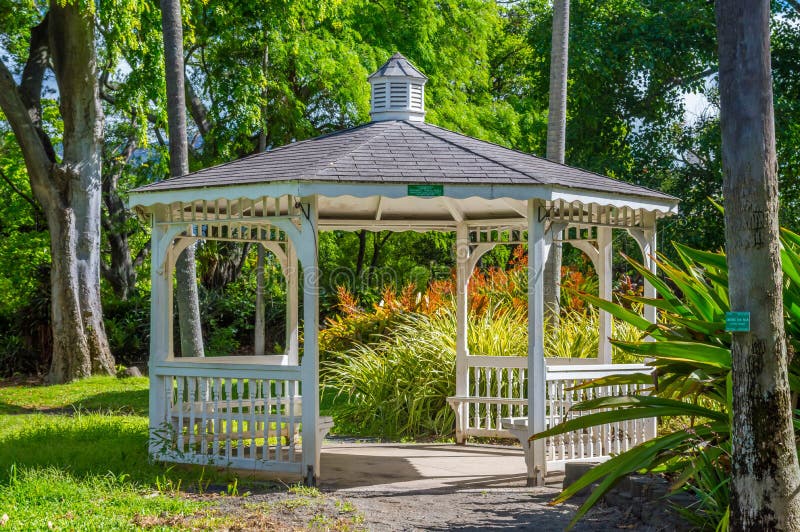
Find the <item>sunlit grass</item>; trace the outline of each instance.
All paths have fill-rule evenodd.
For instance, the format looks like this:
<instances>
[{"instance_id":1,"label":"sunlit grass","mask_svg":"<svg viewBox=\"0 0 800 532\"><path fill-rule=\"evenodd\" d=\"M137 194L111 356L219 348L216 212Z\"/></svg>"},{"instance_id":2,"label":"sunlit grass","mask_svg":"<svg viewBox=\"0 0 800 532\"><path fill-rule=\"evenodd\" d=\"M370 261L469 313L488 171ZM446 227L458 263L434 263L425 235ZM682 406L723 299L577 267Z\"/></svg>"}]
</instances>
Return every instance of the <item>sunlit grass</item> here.
<instances>
[{"instance_id":1,"label":"sunlit grass","mask_svg":"<svg viewBox=\"0 0 800 532\"><path fill-rule=\"evenodd\" d=\"M110 377L92 377L68 384L45 386L17 385L0 387L0 414L19 414L33 411L46 412L67 409L114 411L121 411L147 416L148 388L149 381L146 377L121 379Z\"/></svg>"}]
</instances>

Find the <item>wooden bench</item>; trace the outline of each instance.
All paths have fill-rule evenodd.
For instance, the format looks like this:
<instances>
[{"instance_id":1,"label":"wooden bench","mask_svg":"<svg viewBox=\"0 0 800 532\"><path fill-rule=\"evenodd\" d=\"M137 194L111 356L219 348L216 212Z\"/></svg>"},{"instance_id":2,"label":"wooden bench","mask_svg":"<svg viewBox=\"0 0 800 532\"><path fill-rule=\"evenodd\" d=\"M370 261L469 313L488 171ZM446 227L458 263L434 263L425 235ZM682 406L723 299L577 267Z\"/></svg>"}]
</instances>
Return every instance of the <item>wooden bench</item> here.
<instances>
[{"instance_id":1,"label":"wooden bench","mask_svg":"<svg viewBox=\"0 0 800 532\"><path fill-rule=\"evenodd\" d=\"M495 437L511 436L511 434L503 434L504 430L500 427L493 429L484 429L468 426L469 418L469 413L466 408L471 404L476 405L487 405L488 409L495 408L495 416L502 406L517 407L521 409L527 406L527 399L492 397L458 396L452 396L447 398L448 403L455 413L456 421L456 444L463 445L468 435L474 436Z\"/></svg>"}]
</instances>

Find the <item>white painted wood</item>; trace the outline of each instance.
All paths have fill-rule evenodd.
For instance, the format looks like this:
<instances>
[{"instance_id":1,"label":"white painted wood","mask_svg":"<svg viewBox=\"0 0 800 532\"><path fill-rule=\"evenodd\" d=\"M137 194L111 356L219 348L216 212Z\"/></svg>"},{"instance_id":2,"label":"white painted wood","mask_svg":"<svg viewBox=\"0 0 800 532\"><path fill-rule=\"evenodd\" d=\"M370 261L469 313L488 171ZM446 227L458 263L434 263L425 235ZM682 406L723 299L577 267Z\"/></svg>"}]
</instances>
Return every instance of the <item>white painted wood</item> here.
<instances>
[{"instance_id":1,"label":"white painted wood","mask_svg":"<svg viewBox=\"0 0 800 532\"><path fill-rule=\"evenodd\" d=\"M600 254L596 245L597 244L587 240L570 240L568 243L585 254L590 260L596 272L599 271Z\"/></svg>"},{"instance_id":2,"label":"white painted wood","mask_svg":"<svg viewBox=\"0 0 800 532\"><path fill-rule=\"evenodd\" d=\"M466 395L469 384L466 358L468 354L467 336L468 316L468 285L470 274L468 269L469 255L469 249L468 229L465 223L459 223L456 233L456 358L456 395L462 396ZM458 430L457 423L456 444L464 444L464 434ZM463 417L466 412L457 412L457 416ZM463 408L462 404L457 408Z\"/></svg>"},{"instance_id":3,"label":"white painted wood","mask_svg":"<svg viewBox=\"0 0 800 532\"><path fill-rule=\"evenodd\" d=\"M273 197L291 196L308 197L316 195L322 198L352 197L354 207L362 202L357 199L381 196L385 198L402 199L408 201L411 214L406 219L419 219L414 214L414 206L425 199L408 197L407 185L392 183L353 183L322 181L318 182L308 181L284 181L233 185L224 187L202 187L160 191L130 192L128 202L129 208L140 207L146 209L157 206L180 202L188 203L192 202L213 201L223 195L230 198L241 197L259 199L266 195ZM454 200L464 200L475 197L485 200L520 200L539 199L551 201L578 202L587 205L595 203L619 208L624 207L656 212L660 215L674 214L678 212L677 199L647 199L610 192L594 191L581 191L553 186L535 184L527 185L484 185L444 184L444 195ZM321 227L325 229L325 220L329 217L325 207L326 201L322 201L320 215ZM487 208L487 213L497 209ZM374 210L369 218L374 220ZM464 210L466 216L469 211Z\"/></svg>"},{"instance_id":4,"label":"white painted wood","mask_svg":"<svg viewBox=\"0 0 800 532\"><path fill-rule=\"evenodd\" d=\"M528 203L528 355L528 418L529 426L535 432L545 431L545 380L546 376L544 356L544 317L543 278L546 259L544 220L539 217L540 207L544 207L540 201L531 198ZM537 441L532 444L526 454L530 455L526 461L528 465L528 483L537 486L544 486L546 471L546 463L544 441Z\"/></svg>"},{"instance_id":5,"label":"white painted wood","mask_svg":"<svg viewBox=\"0 0 800 532\"><path fill-rule=\"evenodd\" d=\"M298 292L299 288L299 272L297 254L293 242L289 241L286 246L286 265L284 269L286 280L286 352L289 358L289 364L294 365L299 365L299 296Z\"/></svg>"},{"instance_id":6,"label":"white painted wood","mask_svg":"<svg viewBox=\"0 0 800 532\"><path fill-rule=\"evenodd\" d=\"M609 301L612 299L613 263L612 229L608 227L598 227L597 242L599 257L597 268L599 284L599 298ZM606 311L599 309L598 361L602 364L612 364L612 347L610 341L612 333L612 316Z\"/></svg>"},{"instance_id":7,"label":"white painted wood","mask_svg":"<svg viewBox=\"0 0 800 532\"><path fill-rule=\"evenodd\" d=\"M171 357L173 349L172 311L173 307L172 276L172 261L170 255L170 247L175 236L180 233L179 228L171 228L157 227L154 216L151 241L151 283L150 366ZM171 401L172 381L157 377L152 377L149 389L149 450L151 454L158 452L164 443L164 432L168 426L166 404Z\"/></svg>"},{"instance_id":8,"label":"white painted wood","mask_svg":"<svg viewBox=\"0 0 800 532\"><path fill-rule=\"evenodd\" d=\"M313 430L304 430L302 443L303 469L307 482L315 484L320 471L320 458L321 442L315 429L319 415L319 346L318 339L319 317L319 275L317 251L318 247L318 217L316 197L302 199L303 214L298 237L292 239L296 244L297 255L303 269L304 280L303 287L303 300L304 312L303 333L302 388L303 397L302 410L302 426Z\"/></svg>"},{"instance_id":9,"label":"white painted wood","mask_svg":"<svg viewBox=\"0 0 800 532\"><path fill-rule=\"evenodd\" d=\"M648 225L644 228L634 228L628 229L629 234L636 240L642 253L643 259L643 264L653 273L657 273L657 265L655 259L657 251L657 236L654 217L648 215L647 221ZM653 323L657 323L657 310L654 306L647 305L644 309L644 318ZM650 298L655 298L657 294L655 289L649 281L645 280L644 287L644 296ZM647 337L651 340L653 338Z\"/></svg>"}]
</instances>

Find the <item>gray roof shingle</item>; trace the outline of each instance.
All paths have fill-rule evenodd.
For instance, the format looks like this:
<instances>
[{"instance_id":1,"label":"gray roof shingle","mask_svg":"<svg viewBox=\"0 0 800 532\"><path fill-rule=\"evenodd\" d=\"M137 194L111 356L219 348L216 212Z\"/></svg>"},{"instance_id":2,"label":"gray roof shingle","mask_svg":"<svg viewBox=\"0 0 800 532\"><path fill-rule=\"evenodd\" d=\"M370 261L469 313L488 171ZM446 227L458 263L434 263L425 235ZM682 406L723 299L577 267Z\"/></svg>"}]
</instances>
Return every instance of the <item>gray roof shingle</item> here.
<instances>
[{"instance_id":1,"label":"gray roof shingle","mask_svg":"<svg viewBox=\"0 0 800 532\"><path fill-rule=\"evenodd\" d=\"M370 79L377 77L406 77L415 78L423 80L429 79L420 71L406 58L399 52L395 54L375 72L367 78Z\"/></svg>"},{"instance_id":2,"label":"gray roof shingle","mask_svg":"<svg viewBox=\"0 0 800 532\"><path fill-rule=\"evenodd\" d=\"M564 165L450 131L430 124L405 121L378 121L338 132L295 143L181 176L137 188L135 192L141 192L289 181L384 183L433 183L479 185L541 185L635 196L661 200L675 200L672 196L594 173Z\"/></svg>"}]
</instances>

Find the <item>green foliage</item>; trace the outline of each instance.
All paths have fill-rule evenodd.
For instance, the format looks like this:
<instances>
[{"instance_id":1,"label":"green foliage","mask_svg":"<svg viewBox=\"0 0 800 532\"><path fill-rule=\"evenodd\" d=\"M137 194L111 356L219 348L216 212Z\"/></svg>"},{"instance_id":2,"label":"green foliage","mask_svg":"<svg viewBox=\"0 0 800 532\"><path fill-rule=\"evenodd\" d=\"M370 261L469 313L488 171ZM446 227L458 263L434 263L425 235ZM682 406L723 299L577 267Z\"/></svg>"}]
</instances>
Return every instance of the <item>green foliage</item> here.
<instances>
[{"instance_id":1,"label":"green foliage","mask_svg":"<svg viewBox=\"0 0 800 532\"><path fill-rule=\"evenodd\" d=\"M455 393L455 351L456 323L454 306L451 299L446 305L430 313L396 313L388 324L384 320L381 334L369 335L369 343L352 342L343 352L328 352L321 366L321 375L325 397L333 398L330 410L336 421L337 432L384 437L390 439L450 436L455 419L445 399ZM525 312L496 305L477 313L470 313L468 328L468 345L471 354L491 356L525 356L527 352L527 316ZM573 312L563 316L560 329L547 331L545 356L593 357L597 355L598 333L596 313ZM627 339L639 339L638 329L618 323L614 334ZM371 323L362 312L339 319L344 324L354 318L359 326ZM627 362L623 353L615 352L614 363ZM381 314L380 307L372 315Z\"/></svg>"},{"instance_id":2,"label":"green foliage","mask_svg":"<svg viewBox=\"0 0 800 532\"><path fill-rule=\"evenodd\" d=\"M646 363L656 370L658 384L649 396L601 398L583 402L572 408L581 411L601 408L610 410L573 419L534 436L539 438L614 421L653 417L673 417L677 424L658 437L617 456L590 471L561 493L557 500L562 502L593 482L600 483L583 504L573 522L577 521L601 496L623 476L641 470L667 473L673 476L675 489L685 488L699 497L698 506L692 509L694 523L703 528L715 528L727 519L729 490L728 486L732 403L730 333L724 331L724 314L729 311L727 266L724 254L700 251L678 244L674 245L682 265L674 264L662 256L659 267L666 277L666 281L650 273L640 264L630 260L631 266L651 282L659 294L658 300L628 295L630 302L656 305L662 312L659 325L652 325L620 304L606 302L588 294L581 295L594 304L652 337L655 341L612 341L616 347L630 354L651 359ZM785 278L784 297L787 335L794 348L798 345L800 313L800 237L785 228L782 232L782 261ZM790 383L796 391L800 369L796 360L790 367ZM602 385L604 381L622 382L625 377L616 376L595 380L591 385Z\"/></svg>"},{"instance_id":3,"label":"green foliage","mask_svg":"<svg viewBox=\"0 0 800 532\"><path fill-rule=\"evenodd\" d=\"M108 296L104 305L104 322L109 345L117 363L125 365L140 365L146 363L149 357L150 319L150 298L140 292L126 300L122 300Z\"/></svg>"}]
</instances>

